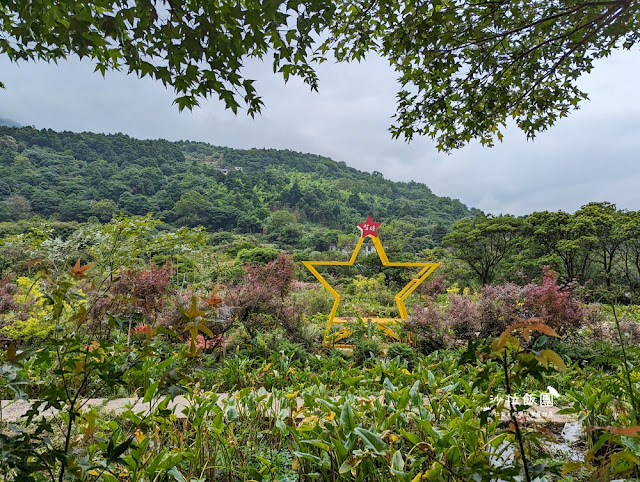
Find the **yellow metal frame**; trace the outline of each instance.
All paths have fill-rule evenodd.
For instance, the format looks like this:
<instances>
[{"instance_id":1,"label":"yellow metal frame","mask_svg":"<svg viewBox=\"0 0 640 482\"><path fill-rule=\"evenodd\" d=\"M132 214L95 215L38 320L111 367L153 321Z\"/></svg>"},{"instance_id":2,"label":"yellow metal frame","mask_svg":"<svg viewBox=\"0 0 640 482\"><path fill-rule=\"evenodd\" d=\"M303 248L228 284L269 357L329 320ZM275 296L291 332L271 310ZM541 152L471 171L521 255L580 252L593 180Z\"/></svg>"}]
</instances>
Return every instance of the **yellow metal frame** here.
<instances>
[{"instance_id":1,"label":"yellow metal frame","mask_svg":"<svg viewBox=\"0 0 640 482\"><path fill-rule=\"evenodd\" d=\"M390 262L378 237L368 234L372 241L383 266L398 267L419 267L423 268L394 297L399 313L400 318L365 318L366 322L376 324L377 328L395 339L400 339L389 325L396 324L409 318L404 301L439 265L439 263L397 262ZM349 260L345 261L302 261L303 264L334 297L334 301L325 330L323 344L332 344L338 348L353 348L349 345L335 344L335 342L347 337L352 331L345 326L334 335L330 337L330 330L333 324L343 324L356 320L351 317L336 317L337 310L340 302L340 295L326 280L314 266L353 266L366 236L361 236Z\"/></svg>"}]
</instances>

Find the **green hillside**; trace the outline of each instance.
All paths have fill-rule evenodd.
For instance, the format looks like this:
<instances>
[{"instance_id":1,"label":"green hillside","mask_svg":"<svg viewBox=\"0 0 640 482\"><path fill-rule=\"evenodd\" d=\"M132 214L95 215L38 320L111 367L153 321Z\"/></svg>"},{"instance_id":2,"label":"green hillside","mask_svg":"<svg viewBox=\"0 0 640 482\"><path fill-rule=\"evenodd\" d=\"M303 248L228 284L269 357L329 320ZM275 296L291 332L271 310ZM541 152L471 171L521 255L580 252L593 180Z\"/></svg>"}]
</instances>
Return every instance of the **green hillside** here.
<instances>
[{"instance_id":1,"label":"green hillside","mask_svg":"<svg viewBox=\"0 0 640 482\"><path fill-rule=\"evenodd\" d=\"M122 134L107 135L90 133L59 132L30 128L0 127L0 221L18 220L34 214L62 221L106 221L119 212L138 215L153 212L169 224L190 226L203 225L212 231L223 230L245 233L266 233L280 244L296 246L307 231L351 230L368 215L382 222L397 220L396 227L409 229L414 233L413 250L437 245L454 221L480 212L468 208L459 201L437 196L424 184L397 182L384 179L380 173L362 172L325 157L285 150L263 149L239 150L197 142L156 140L137 140ZM335 241L336 233L323 240L327 242Z\"/></svg>"}]
</instances>

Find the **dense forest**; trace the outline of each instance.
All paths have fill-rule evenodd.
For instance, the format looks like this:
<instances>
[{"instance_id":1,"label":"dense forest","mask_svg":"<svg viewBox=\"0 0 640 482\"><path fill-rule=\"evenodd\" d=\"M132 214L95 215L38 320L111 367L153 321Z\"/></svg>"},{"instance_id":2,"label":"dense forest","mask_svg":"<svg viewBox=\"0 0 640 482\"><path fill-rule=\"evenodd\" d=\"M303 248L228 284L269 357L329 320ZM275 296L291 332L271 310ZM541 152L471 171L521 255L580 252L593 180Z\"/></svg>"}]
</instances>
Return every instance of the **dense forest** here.
<instances>
[{"instance_id":1,"label":"dense forest","mask_svg":"<svg viewBox=\"0 0 640 482\"><path fill-rule=\"evenodd\" d=\"M573 213L541 211L522 217L481 215L458 221L442 241L443 247L425 251L424 255L444 261L443 268L450 282L457 282L462 286L480 286L493 283L514 282L520 284L532 279L541 280L546 266L552 268L564 284L572 284L579 288L582 298L594 301L613 300L625 303L637 303L640 298L640 212L621 209L609 202L590 202Z\"/></svg>"},{"instance_id":2,"label":"dense forest","mask_svg":"<svg viewBox=\"0 0 640 482\"><path fill-rule=\"evenodd\" d=\"M384 223L393 219L410 226L414 233L410 250L414 252L437 245L454 221L479 213L458 201L434 195L425 184L387 181L379 172L365 173L318 155L271 149L240 150L194 142L170 142L163 140L137 140L122 134L111 135L63 132L25 128L0 127L0 221L14 221L36 215L61 221L109 221L114 214L144 215L151 212L173 226L204 226L210 231L224 230L245 233L267 233L270 239L288 247L324 250L330 242L338 243L338 230L355 231L355 225L369 214ZM313 231L313 237L303 235Z\"/></svg>"}]
</instances>

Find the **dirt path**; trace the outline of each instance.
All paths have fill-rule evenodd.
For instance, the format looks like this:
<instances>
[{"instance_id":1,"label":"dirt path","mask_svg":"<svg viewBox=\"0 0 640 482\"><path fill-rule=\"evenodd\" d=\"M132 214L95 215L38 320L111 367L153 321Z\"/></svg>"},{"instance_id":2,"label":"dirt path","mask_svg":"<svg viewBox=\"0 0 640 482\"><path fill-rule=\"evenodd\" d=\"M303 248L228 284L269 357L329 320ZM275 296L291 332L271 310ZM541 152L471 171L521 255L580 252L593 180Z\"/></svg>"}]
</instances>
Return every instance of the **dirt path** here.
<instances>
[{"instance_id":1,"label":"dirt path","mask_svg":"<svg viewBox=\"0 0 640 482\"><path fill-rule=\"evenodd\" d=\"M106 414L118 415L130 408L136 411L148 411L151 407L151 403L143 403L143 398L125 398L107 399L98 398L85 400L83 409L94 407ZM557 407L531 407L526 414L519 415L525 424L529 423L538 425L563 424L577 421L575 416L556 413L561 409ZM1 405L1 422L15 423L26 414L34 400L20 400L16 401L2 400ZM178 419L187 417L182 413L189 405L189 401L183 396L177 396L168 404ZM41 410L40 414L47 417L56 415L58 411L55 409ZM230 396L226 393L219 393L215 395L219 398L219 406L223 408L223 401ZM506 406L502 413L502 419L506 421L510 417ZM304 401L300 398L296 398L298 408L302 407ZM275 410L280 408L273 406Z\"/></svg>"},{"instance_id":2,"label":"dirt path","mask_svg":"<svg viewBox=\"0 0 640 482\"><path fill-rule=\"evenodd\" d=\"M89 399L84 401L84 410L94 407L105 413L117 415L130 408L136 411L148 411L151 407L151 403L143 403L143 398L130 398L102 399L99 398L95 399ZM1 405L2 421L12 423L17 421L26 414L34 400L24 400L12 401L2 400ZM188 405L186 398L182 396L177 396L170 402L169 406L179 418L185 417L181 413ZM58 410L53 408L46 410L40 409L40 415L48 417L57 415Z\"/></svg>"}]
</instances>

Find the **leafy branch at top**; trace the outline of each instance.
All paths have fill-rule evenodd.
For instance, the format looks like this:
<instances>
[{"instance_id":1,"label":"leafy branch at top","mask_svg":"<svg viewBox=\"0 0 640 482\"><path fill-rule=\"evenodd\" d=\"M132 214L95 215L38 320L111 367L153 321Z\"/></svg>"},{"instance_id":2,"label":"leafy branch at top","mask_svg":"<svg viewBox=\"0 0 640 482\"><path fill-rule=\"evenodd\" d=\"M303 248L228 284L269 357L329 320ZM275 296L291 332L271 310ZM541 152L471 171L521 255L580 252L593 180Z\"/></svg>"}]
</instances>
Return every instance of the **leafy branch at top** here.
<instances>
[{"instance_id":1,"label":"leafy branch at top","mask_svg":"<svg viewBox=\"0 0 640 482\"><path fill-rule=\"evenodd\" d=\"M74 54L91 59L100 73L115 69L150 77L175 90L178 109L193 109L203 99L215 94L234 114L244 104L248 115L255 116L264 106L252 80L244 77L246 60L271 58L274 73L281 74L286 82L292 76L298 76L314 90L320 85L314 66L333 56L340 61L362 61L369 53L385 57L398 74L402 88L397 96L396 123L390 129L393 136L410 140L417 135L426 135L436 140L438 148L446 151L461 147L474 138L487 146L502 138L502 130L511 119L530 139L556 122L588 96L577 85L577 78L593 69L593 63L618 48L630 49L640 38L640 2L636 0L588 1L471 2L462 0L408 3L395 0L342 0L335 2L288 0L277 2L246 1L239 4L230 0L204 4L195 0L122 3L112 0L85 2L31 0L13 2L0 8L0 51L13 61L28 60L58 61Z\"/></svg>"}]
</instances>

